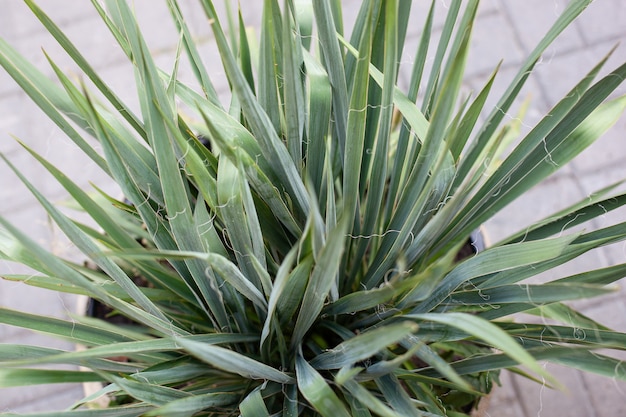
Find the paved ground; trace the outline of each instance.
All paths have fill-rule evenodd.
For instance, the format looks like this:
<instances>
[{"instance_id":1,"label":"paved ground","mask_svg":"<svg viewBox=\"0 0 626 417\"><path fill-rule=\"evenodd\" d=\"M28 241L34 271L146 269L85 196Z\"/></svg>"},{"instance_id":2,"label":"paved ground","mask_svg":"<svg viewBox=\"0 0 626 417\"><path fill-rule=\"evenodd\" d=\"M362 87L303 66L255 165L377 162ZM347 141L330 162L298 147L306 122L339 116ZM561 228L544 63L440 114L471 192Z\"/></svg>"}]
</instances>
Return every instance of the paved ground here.
<instances>
[{"instance_id":1,"label":"paved ground","mask_svg":"<svg viewBox=\"0 0 626 417\"><path fill-rule=\"evenodd\" d=\"M532 76L524 93L532 96L532 103L524 124L533 124L581 77L618 42L626 40L626 2L618 0L597 0L545 55ZM515 72L514 68L531 49L565 5L566 0L483 0L475 30L466 84L467 88L479 88L500 58L505 59L496 87L501 91ZM492 241L568 204L586 197L595 190L626 176L626 118L622 118L610 132L584 154L544 184L533 189L524 199L511 205L506 216L498 216L486 225ZM9 77L0 72L0 151L21 168L48 197L62 202L63 193L8 135L15 135L61 166L67 174L86 187L92 181L113 190L112 186L101 183L104 177L97 168L84 161L72 145L19 90ZM495 417L544 416L593 417L626 415L626 383L556 367L549 367L569 389L565 392L553 391L515 376L503 375L504 388L497 390L488 413ZM60 24L122 97L132 99L132 90L127 65L87 1L40 0L41 5ZM72 256L72 250L49 225L42 211L5 165L0 163L0 213L41 243L60 253ZM49 74L41 46L59 61L63 69L71 72L73 67L21 2L13 0L0 0L0 35ZM0 305L51 316L66 317L75 307L75 298L0 281ZM22 412L62 408L80 396L80 386L62 386L7 390L0 392L0 410ZM150 0L134 0L140 20L148 29L150 46L162 65L171 66L172 48L177 40L163 3ZM585 314L600 319L617 330L626 331L626 290L622 289L613 295L579 304ZM562 268L560 274L625 262L626 246L619 245L606 248ZM68 344L0 325L0 342L39 344L71 349ZM411 42L415 43L427 2L423 0L414 0L415 26L411 27ZM252 24L259 19L261 2L244 1L244 19ZM210 35L201 13L191 13L192 28L203 39L209 39ZM623 210L605 216L594 223L594 227L626 220L626 214ZM626 60L626 45L620 45L606 68L611 68ZM347 22L351 21L359 1L345 1ZM215 50L208 41L202 50L211 64L219 60L210 57ZM0 272L19 271L19 267L3 263ZM219 67L211 65L212 76L224 79ZM441 0L440 6L446 7L449 0ZM620 94L626 93L626 86L621 86ZM409 65L412 57L407 53L406 61ZM439 18L436 23L440 28L443 20ZM195 2L183 2L186 7Z\"/></svg>"}]
</instances>

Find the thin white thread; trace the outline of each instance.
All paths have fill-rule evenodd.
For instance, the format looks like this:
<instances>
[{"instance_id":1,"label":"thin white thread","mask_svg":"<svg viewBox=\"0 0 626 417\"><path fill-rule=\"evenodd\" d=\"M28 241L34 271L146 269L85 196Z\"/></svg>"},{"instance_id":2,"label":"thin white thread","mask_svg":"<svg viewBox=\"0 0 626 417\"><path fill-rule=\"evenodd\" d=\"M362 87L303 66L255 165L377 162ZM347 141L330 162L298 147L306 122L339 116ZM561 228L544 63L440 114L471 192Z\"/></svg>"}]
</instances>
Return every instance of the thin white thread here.
<instances>
[{"instance_id":1,"label":"thin white thread","mask_svg":"<svg viewBox=\"0 0 626 417\"><path fill-rule=\"evenodd\" d=\"M547 155L547 157L550 163L556 167L560 166L553 160L552 156L551 151L548 150L547 145L546 139L545 136L542 140L542 141L544 148L545 151Z\"/></svg>"},{"instance_id":2,"label":"thin white thread","mask_svg":"<svg viewBox=\"0 0 626 417\"><path fill-rule=\"evenodd\" d=\"M542 382L539 394L539 409L537 415L539 417L541 417L542 412L543 408L543 397L545 390L546 386L546 382L545 377L541 376ZM544 370L546 369L545 365L543 365Z\"/></svg>"},{"instance_id":3,"label":"thin white thread","mask_svg":"<svg viewBox=\"0 0 626 417\"><path fill-rule=\"evenodd\" d=\"M347 234L347 236L353 239L365 239L380 238L385 236L390 233L395 233L399 234L402 232L399 230L387 230L387 231L381 234L376 234L376 233L368 235L359 235Z\"/></svg>"},{"instance_id":4,"label":"thin white thread","mask_svg":"<svg viewBox=\"0 0 626 417\"><path fill-rule=\"evenodd\" d=\"M585 215L585 213L579 213L571 220L564 224L559 234L559 237L561 237L570 224L574 222L580 217Z\"/></svg>"},{"instance_id":5,"label":"thin white thread","mask_svg":"<svg viewBox=\"0 0 626 417\"><path fill-rule=\"evenodd\" d=\"M215 229L214 221L216 217L216 216L215 212L210 218L209 220L203 223L197 225L197 229L200 236L202 236L206 234L212 230L213 229ZM208 225L204 231L200 230L207 225Z\"/></svg>"},{"instance_id":6,"label":"thin white thread","mask_svg":"<svg viewBox=\"0 0 626 417\"><path fill-rule=\"evenodd\" d=\"M181 211L176 211L174 215L175 216L170 217L169 215L166 215L166 219L170 221L174 220L175 219L180 215L186 214L187 208L185 208Z\"/></svg>"},{"instance_id":7,"label":"thin white thread","mask_svg":"<svg viewBox=\"0 0 626 417\"><path fill-rule=\"evenodd\" d=\"M510 120L513 121L519 122L521 126L531 129L535 126L533 126L524 122L522 118L515 116L508 112L505 112L501 107L495 106L496 110L503 114L506 117Z\"/></svg>"}]
</instances>

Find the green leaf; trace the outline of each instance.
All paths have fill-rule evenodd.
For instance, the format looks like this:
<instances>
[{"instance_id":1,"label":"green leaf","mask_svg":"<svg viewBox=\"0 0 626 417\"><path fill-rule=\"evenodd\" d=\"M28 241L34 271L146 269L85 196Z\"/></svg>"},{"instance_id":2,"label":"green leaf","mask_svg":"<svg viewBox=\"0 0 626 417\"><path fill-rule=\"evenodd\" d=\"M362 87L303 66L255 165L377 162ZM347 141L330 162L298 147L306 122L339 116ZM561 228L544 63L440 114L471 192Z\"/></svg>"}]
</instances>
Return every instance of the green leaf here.
<instances>
[{"instance_id":1,"label":"green leaf","mask_svg":"<svg viewBox=\"0 0 626 417\"><path fill-rule=\"evenodd\" d=\"M41 364L64 363L69 360L74 361L85 359L92 359L118 357L128 357L137 356L143 359L167 359L171 357L169 354L161 355L154 353L163 352L167 353L183 350L178 343L178 339L166 338L160 338L140 341L128 342L109 343L105 345L93 347L89 349L72 352L65 352L59 351L42 356L38 354L37 357L30 357L19 360L8 361L4 361L4 365L11 366L33 364ZM210 345L215 344L231 344L245 342L253 342L258 340L257 336L222 333L224 334L199 334L183 338L193 342L206 344Z\"/></svg>"},{"instance_id":2,"label":"green leaf","mask_svg":"<svg viewBox=\"0 0 626 417\"><path fill-rule=\"evenodd\" d=\"M465 291L454 293L446 303L450 305L497 305L503 303L525 303L540 304L594 297L606 294L616 290L596 285L592 285L560 283L547 283L539 285L530 285L526 284L499 286L476 290Z\"/></svg>"},{"instance_id":3,"label":"green leaf","mask_svg":"<svg viewBox=\"0 0 626 417\"><path fill-rule=\"evenodd\" d=\"M132 235L119 224L119 219L114 219L95 201L86 194L81 188L71 181L54 166L38 154L24 144L21 143L24 148L41 163L84 209L90 216L94 220L101 226L107 235L112 239L122 248L127 248L133 250L137 250L142 247L137 241L135 236ZM160 282L164 275L169 274L162 266L155 262L144 264L136 265L147 279L153 279ZM168 279L166 286L177 294L189 301L195 300L187 288L178 279ZM132 297L134 292L126 290L126 286L122 286L126 294ZM148 298L153 301L157 301L156 294Z\"/></svg>"},{"instance_id":4,"label":"green leaf","mask_svg":"<svg viewBox=\"0 0 626 417\"><path fill-rule=\"evenodd\" d=\"M378 415L386 417L402 417L403 415L389 408L385 403L375 396L372 392L353 380L347 380L342 385L353 395L355 400L364 405L369 409Z\"/></svg>"},{"instance_id":5,"label":"green leaf","mask_svg":"<svg viewBox=\"0 0 626 417\"><path fill-rule=\"evenodd\" d=\"M320 45L320 49L324 58L323 62L327 72L332 90L332 101L333 117L335 129L335 135L342 157L345 152L346 140L348 133L349 98L344 65L344 60L337 37L337 30L335 16L333 16L331 4L329 0L323 0L319 1L313 1L313 7Z\"/></svg>"},{"instance_id":6,"label":"green leaf","mask_svg":"<svg viewBox=\"0 0 626 417\"><path fill-rule=\"evenodd\" d=\"M147 383L147 382L133 379L132 377L122 378L114 376L110 376L112 382L113 382L131 396L143 402L151 405L160 406L164 405L182 398L188 398L192 396L192 394L186 392L171 388Z\"/></svg>"},{"instance_id":7,"label":"green leaf","mask_svg":"<svg viewBox=\"0 0 626 417\"><path fill-rule=\"evenodd\" d=\"M592 352L587 347L581 348L577 348L570 346L544 346L531 348L527 351L538 360L553 362L578 369L622 380L626 380L626 370L622 361ZM463 375L492 370L508 368L516 366L516 361L502 353L495 353L473 358L469 358L453 363L453 366L458 373ZM419 370L418 373L425 375L435 375L432 369Z\"/></svg>"},{"instance_id":8,"label":"green leaf","mask_svg":"<svg viewBox=\"0 0 626 417\"><path fill-rule=\"evenodd\" d=\"M258 74L258 101L270 120L273 127L276 132L281 132L281 118L282 118L278 81L282 72L282 42L280 37L282 36L282 21L277 0L264 0L263 5L263 12L261 24L261 29L260 52Z\"/></svg>"},{"instance_id":9,"label":"green leaf","mask_svg":"<svg viewBox=\"0 0 626 417\"><path fill-rule=\"evenodd\" d=\"M360 175L355 175L361 172L361 166L363 159L364 145L366 130L367 103L369 83L369 70L372 48L373 25L370 21L374 12L373 3L369 3L367 25L363 32L360 40L358 57L355 75L350 97L347 121L347 130L344 155L343 156L343 171L344 171L342 188L343 194L343 208L341 218L345 217L350 228L357 217L357 210L360 193Z\"/></svg>"},{"instance_id":10,"label":"green leaf","mask_svg":"<svg viewBox=\"0 0 626 417\"><path fill-rule=\"evenodd\" d=\"M103 381L103 378L96 374L91 372L64 370L24 369L0 369L0 388L6 388L28 386L44 384L73 383L98 382Z\"/></svg>"},{"instance_id":11,"label":"green leaf","mask_svg":"<svg viewBox=\"0 0 626 417\"><path fill-rule=\"evenodd\" d=\"M501 243L515 243L524 240L534 240L552 236L602 215L618 208L626 204L626 194L621 194L606 198L608 193L623 184L622 180L601 190L596 191L591 195L577 203L547 217L524 230L508 237Z\"/></svg>"},{"instance_id":12,"label":"green leaf","mask_svg":"<svg viewBox=\"0 0 626 417\"><path fill-rule=\"evenodd\" d=\"M336 369L354 365L359 362L377 354L389 346L397 343L411 334L417 331L418 325L408 322L398 324L385 326L362 333L341 343L334 348L327 351L315 357L310 363L312 367L319 370Z\"/></svg>"},{"instance_id":13,"label":"green leaf","mask_svg":"<svg viewBox=\"0 0 626 417\"><path fill-rule=\"evenodd\" d=\"M190 32L184 17L176 0L168 0L167 2L174 21L179 31L182 35L182 40L194 74L201 85L204 93L209 100L219 106L219 102L217 94L204 65L201 60L200 55L195 42Z\"/></svg>"},{"instance_id":14,"label":"green leaf","mask_svg":"<svg viewBox=\"0 0 626 417\"><path fill-rule=\"evenodd\" d=\"M52 35L63 49L84 72L111 104L139 134L145 137L145 130L143 125L134 113L119 98L108 86L75 46L57 25L45 14L41 8L31 0L25 0L29 8L45 27L48 33Z\"/></svg>"},{"instance_id":15,"label":"green leaf","mask_svg":"<svg viewBox=\"0 0 626 417\"><path fill-rule=\"evenodd\" d=\"M623 350L626 345L626 334L605 329L601 326L594 323L579 323L584 325L563 326L559 325L547 325L527 323L497 323L501 328L512 336L530 340L532 339L538 342L553 342L558 343L585 346L593 346L599 348L618 349Z\"/></svg>"},{"instance_id":16,"label":"green leaf","mask_svg":"<svg viewBox=\"0 0 626 417\"><path fill-rule=\"evenodd\" d=\"M201 411L231 405L237 402L240 397L236 394L225 392L221 392L213 393L201 394L174 400L145 414L145 416L154 417L162 416L181 417L190 417Z\"/></svg>"},{"instance_id":17,"label":"green leaf","mask_svg":"<svg viewBox=\"0 0 626 417\"><path fill-rule=\"evenodd\" d=\"M287 147L297 169L301 171L302 167L303 145L303 136L305 112L304 88L302 84L301 71L303 59L302 54L302 46L298 27L293 20L295 12L291 2L286 2L283 12L282 38L283 44L282 52L283 66L283 96Z\"/></svg>"},{"instance_id":18,"label":"green leaf","mask_svg":"<svg viewBox=\"0 0 626 417\"><path fill-rule=\"evenodd\" d=\"M421 320L430 321L459 329L472 335L488 343L519 363L525 365L531 370L553 382L555 382L554 378L545 371L537 362L535 358L522 347L510 336L496 325L488 321L475 316L461 313L455 313L437 314L431 313L429 314L413 314L405 316Z\"/></svg>"},{"instance_id":19,"label":"green leaf","mask_svg":"<svg viewBox=\"0 0 626 417\"><path fill-rule=\"evenodd\" d=\"M52 357L57 357L64 354L62 350L24 345L17 345L4 343L0 345L0 363L6 367L32 366L36 363L52 363L46 359ZM141 371L141 366L137 364L123 363L115 362L97 357L88 361L82 361L79 359L69 358L56 362L70 365L83 366L87 366L91 369L96 369L105 371L134 373Z\"/></svg>"},{"instance_id":20,"label":"green leaf","mask_svg":"<svg viewBox=\"0 0 626 417\"><path fill-rule=\"evenodd\" d=\"M306 172L313 185L316 195L323 197L322 184L324 180L324 166L326 155L326 137L329 131L331 123L332 101L332 87L329 76L322 66L309 54L304 52L303 57L307 75L308 87L308 104L306 134L308 141L306 148Z\"/></svg>"},{"instance_id":21,"label":"green leaf","mask_svg":"<svg viewBox=\"0 0 626 417\"><path fill-rule=\"evenodd\" d=\"M296 372L298 387L301 393L313 407L324 417L350 417L350 414L341 400L324 379L301 355L296 355Z\"/></svg>"},{"instance_id":22,"label":"green leaf","mask_svg":"<svg viewBox=\"0 0 626 417\"><path fill-rule=\"evenodd\" d=\"M485 148L486 142L490 141L506 114L517 97L535 65L545 51L565 28L590 4L592 0L577 0L569 2L552 26L520 66L517 73L491 112L487 117L483 129L468 150L459 169L459 181L465 180L473 165L482 162L479 156ZM554 119L554 114L550 111L551 115Z\"/></svg>"},{"instance_id":23,"label":"green leaf","mask_svg":"<svg viewBox=\"0 0 626 417\"><path fill-rule=\"evenodd\" d=\"M270 380L283 384L290 384L294 383L294 379L290 376L269 366L234 351L219 347L189 340L179 339L177 342L192 355L214 367L222 370L226 372L240 375L245 378L250 379Z\"/></svg>"},{"instance_id":24,"label":"green leaf","mask_svg":"<svg viewBox=\"0 0 626 417\"><path fill-rule=\"evenodd\" d=\"M87 256L91 258L113 279L142 307L155 318L164 322L168 320L158 307L140 291L134 283L122 269L110 259L93 256L100 251L100 248L92 241L73 223L47 200L9 161L2 157L33 194L60 228L73 243Z\"/></svg>"},{"instance_id":25,"label":"green leaf","mask_svg":"<svg viewBox=\"0 0 626 417\"><path fill-rule=\"evenodd\" d=\"M402 386L399 380L393 375L386 375L377 379L376 382L377 386L383 395L387 403L389 403L393 408L395 410L402 415L409 417L420 417L424 414L417 410L416 405L411 399L406 391Z\"/></svg>"},{"instance_id":26,"label":"green leaf","mask_svg":"<svg viewBox=\"0 0 626 417\"><path fill-rule=\"evenodd\" d=\"M308 209L306 190L296 167L287 150L274 129L271 121L254 96L241 71L238 67L227 42L218 17L212 4L206 0L201 1L209 18L226 72L232 85L233 90L241 104L243 112L254 136L257 138L264 156L267 160L275 162L272 166L281 183L288 191L296 209L302 214L306 216Z\"/></svg>"},{"instance_id":27,"label":"green leaf","mask_svg":"<svg viewBox=\"0 0 626 417\"><path fill-rule=\"evenodd\" d=\"M174 260L189 259L199 259L205 261L210 267L215 272L225 281L247 298L263 309L266 309L267 303L263 295L240 270L237 266L227 258L222 255L215 253L208 253L181 251L144 251L136 252L127 251L114 254L121 259L170 259Z\"/></svg>"},{"instance_id":28,"label":"green leaf","mask_svg":"<svg viewBox=\"0 0 626 417\"><path fill-rule=\"evenodd\" d=\"M292 348L298 345L316 320L332 287L335 283L341 261L344 248L345 236L345 232L347 225L344 217L331 232L326 241L318 257L305 291L296 323L294 329L291 342Z\"/></svg>"},{"instance_id":29,"label":"green leaf","mask_svg":"<svg viewBox=\"0 0 626 417\"><path fill-rule=\"evenodd\" d=\"M251 392L247 397L242 400L239 406L241 413L241 417L269 417L270 415L264 402L259 387Z\"/></svg>"},{"instance_id":30,"label":"green leaf","mask_svg":"<svg viewBox=\"0 0 626 417\"><path fill-rule=\"evenodd\" d=\"M544 179L568 162L597 139L611 126L615 123L626 107L626 96L599 105L619 85L626 75L626 63L590 88L577 100L579 96L575 94L567 97L558 104L556 109L528 134L520 146L515 149L484 184L448 228L446 235L468 232L476 228L490 217L490 213L494 213ZM422 230L424 234L432 232L429 230ZM450 210L454 209L455 205L451 203ZM590 80L584 80L581 85ZM444 236L443 241L449 239Z\"/></svg>"},{"instance_id":31,"label":"green leaf","mask_svg":"<svg viewBox=\"0 0 626 417\"><path fill-rule=\"evenodd\" d=\"M263 345L269 335L273 320L275 320L274 315L276 311L278 303L285 289L294 287L293 282L288 284L289 271L292 267L296 259L297 253L296 248L293 248L285 257L277 272L269 298L267 310L268 310L267 315L262 331L260 344Z\"/></svg>"},{"instance_id":32,"label":"green leaf","mask_svg":"<svg viewBox=\"0 0 626 417\"><path fill-rule=\"evenodd\" d=\"M560 255L565 249L577 236L564 236L564 237L527 242L491 248L472 257L463 262L450 272L433 291L429 297L414 308L411 312L418 313L424 313L430 311L446 298L463 283L477 277L496 272L500 272L552 259Z\"/></svg>"},{"instance_id":33,"label":"green leaf","mask_svg":"<svg viewBox=\"0 0 626 417\"><path fill-rule=\"evenodd\" d=\"M55 276L62 276L70 282L85 288L89 290L93 297L98 299L130 316L135 318L136 321L144 323L146 326L160 330L167 334L174 332L182 335L187 332L179 329L170 322L166 322L132 305L112 296L66 264L63 260L46 251L0 216L0 224L10 233L14 236L19 245L16 249L18 257L22 251L30 252L31 256L35 257L39 260L37 266L41 272ZM11 252L3 251L11 257Z\"/></svg>"},{"instance_id":34,"label":"green leaf","mask_svg":"<svg viewBox=\"0 0 626 417\"><path fill-rule=\"evenodd\" d=\"M78 114L65 93L55 84L21 56L2 39L0 39L0 64L7 72L43 111L71 140L105 172L109 174L109 167L105 161L62 115L59 107L64 108L70 113Z\"/></svg>"}]
</instances>

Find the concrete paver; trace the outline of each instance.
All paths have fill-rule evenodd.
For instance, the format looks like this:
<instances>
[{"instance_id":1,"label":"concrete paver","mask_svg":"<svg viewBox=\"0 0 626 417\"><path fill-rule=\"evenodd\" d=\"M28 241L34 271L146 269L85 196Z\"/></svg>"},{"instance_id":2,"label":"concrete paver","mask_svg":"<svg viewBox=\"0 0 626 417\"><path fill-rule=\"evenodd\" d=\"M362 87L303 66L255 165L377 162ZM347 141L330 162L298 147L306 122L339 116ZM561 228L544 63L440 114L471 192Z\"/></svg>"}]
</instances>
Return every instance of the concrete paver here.
<instances>
[{"instance_id":1,"label":"concrete paver","mask_svg":"<svg viewBox=\"0 0 626 417\"><path fill-rule=\"evenodd\" d=\"M548 51L523 90L521 100L530 92L533 99L522 129L526 131L580 79L617 42L626 40L626 2L618 0L596 0ZM497 79L488 106L493 106L515 72L514 68L533 47L566 4L566 0L528 0L524 1L482 0L472 46L466 87L478 92L499 60L504 57L505 62ZM525 199L510 206L508 217L499 216L488 223L488 229L494 240L518 229L530 219L545 215L585 197L598 188L626 177L626 121L623 117L607 135L552 179L529 192ZM626 414L623 408L624 385L610 379L580 374L576 371L555 368L556 377L561 376L570 390L569 394L552 391L509 374L503 375L504 388L498 389L489 409L489 415L502 417L547 416L557 415L601 417ZM94 168L87 169L69 141L20 93L17 85L0 70L0 151L11 157L51 199L62 198L63 192L9 137L9 133L15 134L57 163L72 159L75 164L62 164L67 174L86 187L89 180L101 184L105 177ZM89 2L70 2L66 0L40 0L41 6L62 26L124 100L129 99L132 107L137 108L127 63L97 17ZM42 45L59 60L62 69L71 71L74 67L49 37L41 25L22 2L0 0L0 36L13 44L49 76L53 76L40 49ZM0 164L0 213L24 229L37 240L49 247L53 234L42 211L4 165ZM148 41L160 65L170 69L177 40L164 3L147 0L135 0L133 4L141 22L149 31ZM0 395L0 409L22 412L62 408L80 396L79 387L66 386L13 389ZM72 298L17 284L0 281L0 304L64 318L71 309ZM206 16L190 2L181 2L193 32L203 41L200 50L216 83L216 89L226 97L228 89L212 38ZM626 247L622 244L603 248L598 254L585 257L559 271L563 275L584 269L626 262ZM625 311L626 289L619 293L581 305L586 313L604 319ZM412 16L416 23L411 25L407 45L416 45L428 2L414 1ZM30 337L41 337L38 342L49 343L44 336L26 336L24 332L0 325L0 342L31 341ZM262 2L245 2L244 19L249 25L259 25ZM353 22L361 2L357 0L345 0L347 26ZM594 228L626 219L626 210L621 210L595 222ZM606 72L626 60L626 45L621 45L609 61ZM187 80L192 78L189 69L183 65L180 72ZM439 11L445 11L449 1L441 1L436 4ZM435 19L435 28L441 28L443 18L440 12ZM0 262L0 272L11 271L12 266ZM518 101L507 117L514 118ZM619 330L626 331L625 323L618 321ZM626 85L622 85L618 93L626 94ZM57 247L66 248L58 239ZM406 71L400 78L406 82Z\"/></svg>"}]
</instances>

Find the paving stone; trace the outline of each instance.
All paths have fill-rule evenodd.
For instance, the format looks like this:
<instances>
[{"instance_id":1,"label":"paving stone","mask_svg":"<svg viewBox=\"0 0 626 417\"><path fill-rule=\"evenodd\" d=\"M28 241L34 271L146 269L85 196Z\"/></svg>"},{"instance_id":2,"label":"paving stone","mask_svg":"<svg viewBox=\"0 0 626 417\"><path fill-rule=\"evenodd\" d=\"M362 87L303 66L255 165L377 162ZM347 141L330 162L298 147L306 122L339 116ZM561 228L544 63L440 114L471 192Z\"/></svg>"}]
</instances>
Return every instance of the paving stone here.
<instances>
[{"instance_id":1,"label":"paving stone","mask_svg":"<svg viewBox=\"0 0 626 417\"><path fill-rule=\"evenodd\" d=\"M19 151L21 146L10 136L20 130L19 129L24 119L25 112L23 110L23 106L25 98L21 93L7 96L0 97L0 153L9 154L15 151Z\"/></svg>"},{"instance_id":2,"label":"paving stone","mask_svg":"<svg viewBox=\"0 0 626 417\"><path fill-rule=\"evenodd\" d=\"M99 17L92 17L88 19L82 19L73 24L63 28L64 33L93 67L98 68L104 67L127 59L123 53L109 30ZM57 80L55 75L43 51L60 67L63 72L71 76L77 73L78 68L52 36L45 32L38 32L18 40L13 43L14 48L26 59L51 79Z\"/></svg>"},{"instance_id":3,"label":"paving stone","mask_svg":"<svg viewBox=\"0 0 626 417\"><path fill-rule=\"evenodd\" d=\"M471 45L470 47L466 71L467 75L482 74L488 74L492 72L501 59L504 66L514 65L521 62L524 56L518 45L514 34L511 27L500 15L494 14L490 14L477 19L473 28ZM497 32L497 36L493 35Z\"/></svg>"},{"instance_id":4,"label":"paving stone","mask_svg":"<svg viewBox=\"0 0 626 417\"><path fill-rule=\"evenodd\" d=\"M623 398L626 398L626 383L622 380L618 380L593 374L586 374L583 376L587 386L592 387L592 394L590 400L597 416L601 417L606 416L621 416L626 415L626 403Z\"/></svg>"},{"instance_id":5,"label":"paving stone","mask_svg":"<svg viewBox=\"0 0 626 417\"><path fill-rule=\"evenodd\" d=\"M619 0L604 0L600 1L595 1L590 4L580 18L580 22L582 29L582 35L588 44L593 44L608 39L623 38L626 32L626 3Z\"/></svg>"},{"instance_id":6,"label":"paving stone","mask_svg":"<svg viewBox=\"0 0 626 417\"><path fill-rule=\"evenodd\" d=\"M500 0L502 7L506 12L508 20L512 25L515 31L516 37L522 45L525 52L530 53L537 45L552 26L567 4L565 0L548 1L542 0L527 0L523 2ZM584 42L580 33L579 22L575 21L572 25L567 28L559 36L555 42L548 48L544 54L545 57L552 57L582 46Z\"/></svg>"},{"instance_id":7,"label":"paving stone","mask_svg":"<svg viewBox=\"0 0 626 417\"><path fill-rule=\"evenodd\" d=\"M0 37L5 37L9 39L14 39L26 37L36 32L42 32L46 30L24 2L17 2L10 0L0 0L0 6L2 9L2 18L0 18L0 22L9 24L0 26ZM94 17L97 13L90 2L80 2L72 3L72 7L67 7L67 0L45 0L36 2L40 7L57 25L66 26L89 17Z\"/></svg>"},{"instance_id":8,"label":"paving stone","mask_svg":"<svg viewBox=\"0 0 626 417\"><path fill-rule=\"evenodd\" d=\"M465 71L465 78L469 80L474 78L486 81L488 76L497 66L500 61L504 60L504 67L513 65L520 62L524 56L516 44L513 33L500 14L496 13L497 9L493 8L489 8L492 12L479 14L472 31L472 39ZM409 29L405 45L403 59L400 72L401 87L405 89L409 86L410 75L417 50L420 42L419 31L421 31L422 23L411 25L420 29L415 32ZM426 85L434 59L441 32L440 28L435 28L431 36L429 52L425 62L424 75L422 85ZM494 32L499 33L497 37L492 36ZM419 22L424 19L414 19Z\"/></svg>"},{"instance_id":9,"label":"paving stone","mask_svg":"<svg viewBox=\"0 0 626 417\"><path fill-rule=\"evenodd\" d=\"M477 16L481 16L489 14L500 13L502 12L502 6L500 0L481 0L478 7Z\"/></svg>"},{"instance_id":10,"label":"paving stone","mask_svg":"<svg viewBox=\"0 0 626 417\"><path fill-rule=\"evenodd\" d=\"M258 38L263 19L263 2L245 3L235 0L228 0L226 1L213 2L214 7L222 25L222 30L230 37L230 31L227 7L227 3L230 3L230 9L235 25L235 33L239 36L238 18L240 12L245 28L253 29ZM181 7L182 12L194 34L202 39L207 37L214 38L208 17L198 2L179 2ZM345 12L344 15L345 27L352 28L352 21L359 9L361 1L355 0L341 2Z\"/></svg>"},{"instance_id":11,"label":"paving stone","mask_svg":"<svg viewBox=\"0 0 626 417\"><path fill-rule=\"evenodd\" d=\"M7 213L12 210L20 208L27 204L32 203L29 193L22 185L18 178L13 171L5 161L0 161L0 200L2 204L0 207L0 212ZM32 178L33 174L37 173L37 167L32 164L25 152L16 152L6 153L7 159L13 164L17 166L25 174Z\"/></svg>"},{"instance_id":12,"label":"paving stone","mask_svg":"<svg viewBox=\"0 0 626 417\"><path fill-rule=\"evenodd\" d=\"M163 50L175 49L179 39L179 35L167 6L166 2L156 2L148 0L133 1L133 6L138 22L149 48L152 53L157 53ZM192 2L195 3L195 13L202 13L199 9L198 2Z\"/></svg>"},{"instance_id":13,"label":"paving stone","mask_svg":"<svg viewBox=\"0 0 626 417\"><path fill-rule=\"evenodd\" d=\"M502 386L496 386L488 398L488 404L485 415L487 417L524 417L523 409L518 402L517 394L514 389L514 385L512 379L512 374L507 371L502 371L500 375L500 379Z\"/></svg>"},{"instance_id":14,"label":"paving stone","mask_svg":"<svg viewBox=\"0 0 626 417\"><path fill-rule=\"evenodd\" d=\"M545 364L545 369L552 375L565 387L564 391L551 389L544 385L517 375L512 376L516 389L517 399L524 411L524 416L550 417L555 416L582 417L597 417L590 402L590 394L589 389L582 378L581 372L568 368L551 364Z\"/></svg>"},{"instance_id":15,"label":"paving stone","mask_svg":"<svg viewBox=\"0 0 626 417\"><path fill-rule=\"evenodd\" d=\"M7 388L3 388L2 396L0 398L0 412L22 413L59 411L67 408L82 398L82 385L78 384L55 384L54 386L50 385L38 385L29 387Z\"/></svg>"},{"instance_id":16,"label":"paving stone","mask_svg":"<svg viewBox=\"0 0 626 417\"><path fill-rule=\"evenodd\" d=\"M83 392L82 384L56 384L53 386L45 385L22 388L15 388L3 389L3 397L0 397L0 412L22 413L43 412L60 411L64 410L84 397ZM7 405L3 404L3 398L11 400L13 404Z\"/></svg>"},{"instance_id":17,"label":"paving stone","mask_svg":"<svg viewBox=\"0 0 626 417\"><path fill-rule=\"evenodd\" d=\"M545 58L537 64L535 71L545 93L546 103L551 106L555 104L568 94L575 85L586 76L587 73L610 51L614 44L604 43L596 47L577 51L573 51L559 56ZM618 61L621 65L626 59L626 48L622 47L618 47L614 54L613 61ZM599 76L605 75L616 66L609 62ZM623 85L618 88L613 97L626 92L626 86Z\"/></svg>"}]
</instances>

